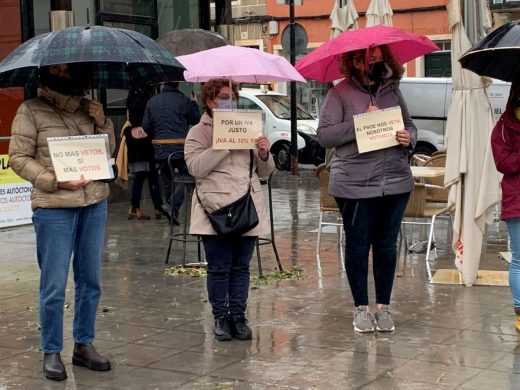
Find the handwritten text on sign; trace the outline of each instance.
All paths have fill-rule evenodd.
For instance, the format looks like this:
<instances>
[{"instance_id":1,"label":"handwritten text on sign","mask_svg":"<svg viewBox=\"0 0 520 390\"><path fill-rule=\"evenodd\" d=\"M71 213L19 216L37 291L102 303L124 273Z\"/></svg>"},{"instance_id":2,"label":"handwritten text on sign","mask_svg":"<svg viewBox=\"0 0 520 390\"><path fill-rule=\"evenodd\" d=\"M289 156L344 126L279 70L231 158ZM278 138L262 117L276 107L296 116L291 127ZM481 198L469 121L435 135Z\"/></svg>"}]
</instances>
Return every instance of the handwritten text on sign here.
<instances>
[{"instance_id":1,"label":"handwritten text on sign","mask_svg":"<svg viewBox=\"0 0 520 390\"><path fill-rule=\"evenodd\" d=\"M397 130L405 129L400 106L383 109L358 115L354 115L354 122L356 134L356 139L359 153L363 153L386 148L398 145L396 134Z\"/></svg>"},{"instance_id":2,"label":"handwritten text on sign","mask_svg":"<svg viewBox=\"0 0 520 390\"><path fill-rule=\"evenodd\" d=\"M263 112L260 110L219 110L215 109L213 112L213 149L255 149L254 139L263 134Z\"/></svg>"},{"instance_id":3,"label":"handwritten text on sign","mask_svg":"<svg viewBox=\"0 0 520 390\"><path fill-rule=\"evenodd\" d=\"M109 179L113 177L113 173L108 163L109 158L108 137L105 133L97 135L78 136L62 137L51 137L47 138L50 153L52 161L58 181L83 180L96 180Z\"/></svg>"}]
</instances>

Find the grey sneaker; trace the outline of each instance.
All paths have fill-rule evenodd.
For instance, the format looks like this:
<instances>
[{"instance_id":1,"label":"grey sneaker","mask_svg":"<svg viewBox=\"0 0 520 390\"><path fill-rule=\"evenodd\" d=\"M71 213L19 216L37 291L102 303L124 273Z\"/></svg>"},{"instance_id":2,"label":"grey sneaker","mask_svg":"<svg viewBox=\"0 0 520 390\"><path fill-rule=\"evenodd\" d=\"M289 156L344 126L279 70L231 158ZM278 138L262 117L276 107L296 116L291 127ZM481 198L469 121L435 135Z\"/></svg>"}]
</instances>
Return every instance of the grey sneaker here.
<instances>
[{"instance_id":1,"label":"grey sneaker","mask_svg":"<svg viewBox=\"0 0 520 390\"><path fill-rule=\"evenodd\" d=\"M375 327L373 317L371 313L367 310L366 306L358 306L354 314L354 318L353 325L355 331L364 333L369 332L373 332Z\"/></svg>"},{"instance_id":2,"label":"grey sneaker","mask_svg":"<svg viewBox=\"0 0 520 390\"><path fill-rule=\"evenodd\" d=\"M376 311L375 315L376 325L377 323L376 329L379 331L389 332L394 330L395 326L394 322L392 318L392 313L388 305L383 305L380 310Z\"/></svg>"}]
</instances>

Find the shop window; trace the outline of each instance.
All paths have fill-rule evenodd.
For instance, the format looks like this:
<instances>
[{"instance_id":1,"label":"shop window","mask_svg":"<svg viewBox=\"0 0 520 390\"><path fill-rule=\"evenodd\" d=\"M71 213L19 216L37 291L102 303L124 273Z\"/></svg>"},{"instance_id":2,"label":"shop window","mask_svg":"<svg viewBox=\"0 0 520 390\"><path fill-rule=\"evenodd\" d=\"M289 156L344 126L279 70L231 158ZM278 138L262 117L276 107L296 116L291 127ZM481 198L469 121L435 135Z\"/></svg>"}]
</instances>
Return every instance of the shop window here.
<instances>
[{"instance_id":1,"label":"shop window","mask_svg":"<svg viewBox=\"0 0 520 390\"><path fill-rule=\"evenodd\" d=\"M154 17L156 14L156 0L100 0L100 11L104 13L108 13L124 15L145 16Z\"/></svg>"}]
</instances>

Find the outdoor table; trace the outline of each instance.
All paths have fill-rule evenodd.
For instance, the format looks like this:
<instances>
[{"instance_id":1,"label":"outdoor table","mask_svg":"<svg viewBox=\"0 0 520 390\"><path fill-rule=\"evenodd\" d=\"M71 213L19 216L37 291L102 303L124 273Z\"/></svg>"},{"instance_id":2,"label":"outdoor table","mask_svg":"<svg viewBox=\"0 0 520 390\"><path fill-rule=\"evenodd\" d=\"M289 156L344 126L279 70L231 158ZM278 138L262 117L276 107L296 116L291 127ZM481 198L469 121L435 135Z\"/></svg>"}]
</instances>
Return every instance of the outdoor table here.
<instances>
[{"instance_id":1,"label":"outdoor table","mask_svg":"<svg viewBox=\"0 0 520 390\"><path fill-rule=\"evenodd\" d=\"M445 167L441 167L419 166L411 166L411 168L412 174L414 178L420 178L422 179L427 178L431 178L440 177L444 175L445 173Z\"/></svg>"}]
</instances>

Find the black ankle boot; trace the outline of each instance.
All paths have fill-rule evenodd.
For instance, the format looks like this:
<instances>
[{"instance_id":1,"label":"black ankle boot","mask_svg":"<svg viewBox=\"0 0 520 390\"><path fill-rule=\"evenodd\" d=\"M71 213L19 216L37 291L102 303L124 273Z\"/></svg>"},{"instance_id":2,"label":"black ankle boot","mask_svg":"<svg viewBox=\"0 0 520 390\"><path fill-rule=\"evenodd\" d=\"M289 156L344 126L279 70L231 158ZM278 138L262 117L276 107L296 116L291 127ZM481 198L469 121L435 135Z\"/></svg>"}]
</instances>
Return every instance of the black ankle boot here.
<instances>
[{"instance_id":1,"label":"black ankle boot","mask_svg":"<svg viewBox=\"0 0 520 390\"><path fill-rule=\"evenodd\" d=\"M252 337L252 332L251 328L247 324L247 319L243 316L235 316L231 318L230 328L232 336L240 340L250 340Z\"/></svg>"},{"instance_id":2,"label":"black ankle boot","mask_svg":"<svg viewBox=\"0 0 520 390\"><path fill-rule=\"evenodd\" d=\"M109 360L98 353L91 344L87 344L75 343L73 353L72 362L74 365L87 367L89 369L95 371L107 371L111 369L111 364Z\"/></svg>"},{"instance_id":3,"label":"black ankle boot","mask_svg":"<svg viewBox=\"0 0 520 390\"><path fill-rule=\"evenodd\" d=\"M229 318L225 317L219 317L215 319L215 328L214 332L215 336L215 339L219 341L225 341L230 340L232 339L230 329L230 323Z\"/></svg>"},{"instance_id":4,"label":"black ankle boot","mask_svg":"<svg viewBox=\"0 0 520 390\"><path fill-rule=\"evenodd\" d=\"M62 381L67 379L67 374L63 363L61 359L60 353L45 353L43 361L43 370L44 376L48 379L56 381Z\"/></svg>"}]
</instances>

